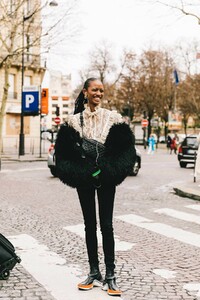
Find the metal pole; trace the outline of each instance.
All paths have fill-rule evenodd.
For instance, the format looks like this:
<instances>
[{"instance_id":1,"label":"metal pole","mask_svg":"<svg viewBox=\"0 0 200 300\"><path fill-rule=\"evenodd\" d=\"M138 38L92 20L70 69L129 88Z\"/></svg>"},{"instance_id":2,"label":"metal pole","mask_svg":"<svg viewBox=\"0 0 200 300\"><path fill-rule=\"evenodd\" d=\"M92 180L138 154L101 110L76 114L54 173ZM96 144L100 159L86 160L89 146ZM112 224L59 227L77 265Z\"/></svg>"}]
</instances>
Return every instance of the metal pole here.
<instances>
[{"instance_id":1,"label":"metal pole","mask_svg":"<svg viewBox=\"0 0 200 300\"><path fill-rule=\"evenodd\" d=\"M24 11L23 12L22 32L22 71L21 76L22 74L21 85L21 106L20 123L20 127L19 144L19 156L21 156L25 154L24 147L24 119L23 106L22 95L24 83L24 30L25 32L24 27L25 19L24 15Z\"/></svg>"},{"instance_id":2,"label":"metal pole","mask_svg":"<svg viewBox=\"0 0 200 300\"><path fill-rule=\"evenodd\" d=\"M42 127L41 123L42 119L41 110L40 112L40 150L39 157L42 158Z\"/></svg>"}]
</instances>

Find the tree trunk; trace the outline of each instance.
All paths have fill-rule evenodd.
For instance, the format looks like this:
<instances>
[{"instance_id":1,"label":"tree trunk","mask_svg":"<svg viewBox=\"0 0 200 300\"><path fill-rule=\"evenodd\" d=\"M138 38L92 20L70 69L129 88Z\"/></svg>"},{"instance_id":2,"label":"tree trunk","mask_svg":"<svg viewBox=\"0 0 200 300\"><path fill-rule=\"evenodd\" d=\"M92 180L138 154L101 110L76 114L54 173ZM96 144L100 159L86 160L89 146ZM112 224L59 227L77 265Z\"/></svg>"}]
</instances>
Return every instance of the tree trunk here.
<instances>
[{"instance_id":1,"label":"tree trunk","mask_svg":"<svg viewBox=\"0 0 200 300\"><path fill-rule=\"evenodd\" d=\"M0 119L0 156L2 152L3 138L3 128L5 113L7 100L8 98L9 80L9 66L5 64L3 68L4 70L4 81L3 94L1 102Z\"/></svg>"}]
</instances>

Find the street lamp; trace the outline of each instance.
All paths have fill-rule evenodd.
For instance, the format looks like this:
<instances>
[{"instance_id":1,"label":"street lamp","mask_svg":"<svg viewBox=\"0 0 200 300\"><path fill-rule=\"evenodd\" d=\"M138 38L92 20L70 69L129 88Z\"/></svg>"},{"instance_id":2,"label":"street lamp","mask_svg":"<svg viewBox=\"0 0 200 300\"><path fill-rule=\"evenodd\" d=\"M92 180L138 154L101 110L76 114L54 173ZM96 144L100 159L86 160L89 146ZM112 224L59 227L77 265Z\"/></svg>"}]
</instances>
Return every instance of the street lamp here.
<instances>
[{"instance_id":1,"label":"street lamp","mask_svg":"<svg viewBox=\"0 0 200 300\"><path fill-rule=\"evenodd\" d=\"M22 68L21 91L21 108L20 121L20 125L19 144L19 156L21 156L25 154L24 143L24 117L23 106L22 95L24 83L24 44L25 25L25 22L31 18L35 13L35 11L31 14L29 16L25 16L25 13L23 9L22 29ZM58 3L54 0L53 0L49 2L49 6L53 7L58 6Z\"/></svg>"}]
</instances>

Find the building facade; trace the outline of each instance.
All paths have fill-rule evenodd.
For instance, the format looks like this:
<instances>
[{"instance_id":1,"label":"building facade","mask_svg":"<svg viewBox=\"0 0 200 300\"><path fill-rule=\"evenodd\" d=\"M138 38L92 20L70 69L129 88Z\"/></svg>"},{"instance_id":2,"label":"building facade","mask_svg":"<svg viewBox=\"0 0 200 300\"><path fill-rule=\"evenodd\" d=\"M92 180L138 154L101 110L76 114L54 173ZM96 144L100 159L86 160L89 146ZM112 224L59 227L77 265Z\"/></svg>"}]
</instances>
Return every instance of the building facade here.
<instances>
[{"instance_id":1,"label":"building facade","mask_svg":"<svg viewBox=\"0 0 200 300\"><path fill-rule=\"evenodd\" d=\"M0 6L6 5L0 9L0 23L1 27L0 31L2 38L1 44L0 65L0 108L2 108L2 102L5 101L5 88L8 88L2 131L2 153L13 152L18 152L21 121L22 84L25 86L30 86L32 85L40 87L45 73L45 67L41 62L40 38L42 30L41 25L41 17L40 10L41 4L40 0L9 0L4 4L0 4ZM26 153L33 152L33 149L39 149L38 147L40 143L40 116L24 116L25 151ZM5 72L6 67L8 71L8 78L6 77ZM7 12L4 16L3 12Z\"/></svg>"},{"instance_id":2,"label":"building facade","mask_svg":"<svg viewBox=\"0 0 200 300\"><path fill-rule=\"evenodd\" d=\"M56 113L57 113L60 120L60 124L63 123L66 118L68 114L73 113L74 103L73 97L72 96L72 92L71 75L64 75L61 73L63 72L50 70L49 72L48 70L48 78L44 84L44 88L49 87L49 92L48 111L48 115L44 116L43 117L42 126L43 124L43 130L50 130L48 129L55 131L59 128L59 124L55 123L55 120L57 116Z\"/></svg>"}]
</instances>

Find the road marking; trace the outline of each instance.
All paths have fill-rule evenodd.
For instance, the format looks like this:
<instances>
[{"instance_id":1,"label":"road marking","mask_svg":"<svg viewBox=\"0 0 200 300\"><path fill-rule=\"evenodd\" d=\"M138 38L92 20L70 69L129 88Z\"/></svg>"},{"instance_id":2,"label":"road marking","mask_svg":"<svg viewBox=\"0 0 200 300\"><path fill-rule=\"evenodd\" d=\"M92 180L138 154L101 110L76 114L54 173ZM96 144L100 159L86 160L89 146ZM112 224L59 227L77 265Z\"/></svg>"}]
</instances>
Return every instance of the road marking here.
<instances>
[{"instance_id":1,"label":"road marking","mask_svg":"<svg viewBox=\"0 0 200 300\"><path fill-rule=\"evenodd\" d=\"M117 235L115 235L115 250L118 251L127 251L131 249L134 245L134 244L129 242L121 241ZM81 237L81 238L85 239L85 235L84 224L76 224L78 225L68 226L64 227L64 229L74 233ZM98 244L101 245L102 245L102 237L101 232L99 228L97 228L97 232Z\"/></svg>"},{"instance_id":2,"label":"road marking","mask_svg":"<svg viewBox=\"0 0 200 300\"><path fill-rule=\"evenodd\" d=\"M198 293L196 295L197 297L200 296L200 283L189 283L191 284L186 284L182 287L185 289L189 291L195 291L193 292L197 291Z\"/></svg>"},{"instance_id":3,"label":"road marking","mask_svg":"<svg viewBox=\"0 0 200 300\"><path fill-rule=\"evenodd\" d=\"M88 293L91 299L100 300L110 300L110 296L106 295L108 294L100 288L95 288L88 292L84 292L77 289L77 283L81 281L86 278L80 276L82 272L79 266L67 266L66 261L54 252L50 251L48 247L42 244L39 244L37 240L30 236L25 234L9 237L11 241L16 248L16 253L20 256L22 260L21 265L48 291L49 291L56 300L76 300L74 299L83 300L88 300Z\"/></svg>"},{"instance_id":4,"label":"road marking","mask_svg":"<svg viewBox=\"0 0 200 300\"><path fill-rule=\"evenodd\" d=\"M188 205L184 207L189 208L195 210L200 211L200 205Z\"/></svg>"},{"instance_id":5,"label":"road marking","mask_svg":"<svg viewBox=\"0 0 200 300\"><path fill-rule=\"evenodd\" d=\"M134 225L138 227L143 228L162 235L169 238L172 238L179 241L193 246L200 247L200 235L198 234L193 233L168 225L161 223L155 223L151 220L137 215L131 214L127 215L124 215L116 217L118 219L130 224Z\"/></svg>"},{"instance_id":6,"label":"road marking","mask_svg":"<svg viewBox=\"0 0 200 300\"><path fill-rule=\"evenodd\" d=\"M166 208L162 208L164 209L158 209L153 212L155 212L159 214L163 214L177 219L186 221L198 224L200 225L200 217L196 215L184 212L179 211L172 209Z\"/></svg>"},{"instance_id":7,"label":"road marking","mask_svg":"<svg viewBox=\"0 0 200 300\"><path fill-rule=\"evenodd\" d=\"M153 270L152 272L157 275L161 276L163 278L168 279L177 277L174 275L178 272L168 270L166 269L153 269Z\"/></svg>"}]
</instances>

